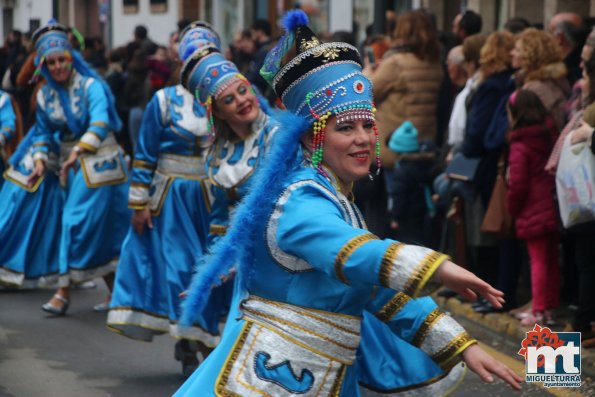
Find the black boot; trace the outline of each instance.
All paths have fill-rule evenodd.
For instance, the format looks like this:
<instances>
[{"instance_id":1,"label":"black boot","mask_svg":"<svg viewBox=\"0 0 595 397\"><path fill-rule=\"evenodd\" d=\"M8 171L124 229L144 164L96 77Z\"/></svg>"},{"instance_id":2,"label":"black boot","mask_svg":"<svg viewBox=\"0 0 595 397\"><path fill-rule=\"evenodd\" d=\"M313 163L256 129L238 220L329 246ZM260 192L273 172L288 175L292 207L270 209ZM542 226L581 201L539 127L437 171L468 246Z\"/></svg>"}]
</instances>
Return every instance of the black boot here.
<instances>
[{"instance_id":1,"label":"black boot","mask_svg":"<svg viewBox=\"0 0 595 397\"><path fill-rule=\"evenodd\" d=\"M175 345L174 356L176 360L181 362L182 366L182 373L184 377L188 377L195 371L199 364L198 358L196 353L198 349L197 343L186 339L180 339Z\"/></svg>"}]
</instances>

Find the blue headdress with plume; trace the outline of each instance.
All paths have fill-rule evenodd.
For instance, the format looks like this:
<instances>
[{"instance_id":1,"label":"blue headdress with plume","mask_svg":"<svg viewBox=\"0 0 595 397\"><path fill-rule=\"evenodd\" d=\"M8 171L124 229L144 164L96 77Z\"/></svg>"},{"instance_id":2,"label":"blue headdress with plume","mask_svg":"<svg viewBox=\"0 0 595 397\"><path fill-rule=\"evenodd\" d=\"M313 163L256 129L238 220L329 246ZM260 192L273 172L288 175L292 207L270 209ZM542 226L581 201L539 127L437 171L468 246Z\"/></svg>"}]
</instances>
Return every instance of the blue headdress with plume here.
<instances>
[{"instance_id":1,"label":"blue headdress with plume","mask_svg":"<svg viewBox=\"0 0 595 397\"><path fill-rule=\"evenodd\" d=\"M338 118L363 119L373 119L373 109L370 83L361 73L361 63L356 48L344 43L333 43L321 44L307 26L308 18L302 10L288 12L283 19L285 34L267 56L261 74L273 87L290 112L283 112L272 116L283 126L272 138L264 159L256 169L250 181L250 186L267 188L250 188L248 193L237 206L226 235L213 246L209 254L200 259L199 271L193 279L189 294L183 305L182 324L191 324L195 313L201 312L205 306L212 286L221 284L221 277L228 274L232 267L236 265L240 288L245 288L247 281L251 276L254 251L254 234L257 228L265 224L272 210L273 203L281 193L287 176L300 162L300 138L311 127L315 133L323 118L327 119L331 113Z\"/></svg>"},{"instance_id":2,"label":"blue headdress with plume","mask_svg":"<svg viewBox=\"0 0 595 397\"><path fill-rule=\"evenodd\" d=\"M69 129L73 132L79 133L84 132L85 125L84 120L79 119L73 115L71 108L69 95L67 89L53 80L45 64L45 60L49 54L60 52L68 54L72 57L73 66L76 71L84 76L91 77L98 81L102 88L108 100L108 112L110 125L116 133L121 129L122 123L117 113L115 105L115 100L110 88L102 77L90 66L87 63L79 52L73 48L68 38L68 28L58 23L55 19L50 19L47 24L34 32L32 38L36 48L36 53L35 63L37 67L35 73L43 75L48 85L58 93L61 105L64 110Z\"/></svg>"}]
</instances>

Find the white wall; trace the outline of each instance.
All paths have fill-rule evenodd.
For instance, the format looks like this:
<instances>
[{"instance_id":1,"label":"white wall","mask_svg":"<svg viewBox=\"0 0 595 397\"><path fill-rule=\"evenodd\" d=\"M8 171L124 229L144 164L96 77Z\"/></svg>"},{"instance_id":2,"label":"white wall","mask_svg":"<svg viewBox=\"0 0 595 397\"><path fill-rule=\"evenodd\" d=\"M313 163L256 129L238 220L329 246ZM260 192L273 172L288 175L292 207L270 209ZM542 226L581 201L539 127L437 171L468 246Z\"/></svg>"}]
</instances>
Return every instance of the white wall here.
<instances>
[{"instance_id":1,"label":"white wall","mask_svg":"<svg viewBox=\"0 0 595 397\"><path fill-rule=\"evenodd\" d=\"M333 33L337 31L346 31L351 32L353 28L353 3L351 0L347 1L343 0L329 0L329 32Z\"/></svg>"},{"instance_id":2,"label":"white wall","mask_svg":"<svg viewBox=\"0 0 595 397\"><path fill-rule=\"evenodd\" d=\"M129 14L124 13L122 0L112 0L112 47L116 47L124 45L132 40L135 26L141 24L148 28L148 35L151 40L160 45L167 45L170 33L177 30L178 12L178 0L168 0L167 9L166 13L151 13L150 10L149 0L139 0L139 8L137 13Z\"/></svg>"},{"instance_id":3,"label":"white wall","mask_svg":"<svg viewBox=\"0 0 595 397\"><path fill-rule=\"evenodd\" d=\"M14 24L13 28L26 32L29 30L29 19L39 19L41 26L45 25L52 16L52 1L42 0L20 0L13 3L16 5L13 12L13 18ZM3 27L0 30L0 36L2 35ZM0 19L0 25L2 22L0 17ZM2 43L4 39L2 36Z\"/></svg>"}]
</instances>

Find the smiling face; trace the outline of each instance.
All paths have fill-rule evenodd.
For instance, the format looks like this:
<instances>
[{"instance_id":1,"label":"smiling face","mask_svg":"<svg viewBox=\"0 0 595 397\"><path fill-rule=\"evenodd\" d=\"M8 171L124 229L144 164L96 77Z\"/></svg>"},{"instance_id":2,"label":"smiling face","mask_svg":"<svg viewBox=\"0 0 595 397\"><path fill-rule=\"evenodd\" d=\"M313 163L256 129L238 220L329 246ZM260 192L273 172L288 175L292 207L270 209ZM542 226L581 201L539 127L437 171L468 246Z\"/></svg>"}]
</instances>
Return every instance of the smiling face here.
<instances>
[{"instance_id":1,"label":"smiling face","mask_svg":"<svg viewBox=\"0 0 595 397\"><path fill-rule=\"evenodd\" d=\"M72 58L69 52L58 52L56 53L52 53L47 56L45 60L45 63L52 78L54 80L59 84L64 84L68 82L72 74Z\"/></svg>"},{"instance_id":2,"label":"smiling face","mask_svg":"<svg viewBox=\"0 0 595 397\"><path fill-rule=\"evenodd\" d=\"M332 170L344 185L348 185L358 180L367 175L374 155L375 137L372 121L345 121L338 124L337 118L333 116L326 122L323 162Z\"/></svg>"},{"instance_id":3,"label":"smiling face","mask_svg":"<svg viewBox=\"0 0 595 397\"><path fill-rule=\"evenodd\" d=\"M215 101L216 109L213 114L221 120L226 121L235 133L241 138L245 138L247 133L250 133L251 124L257 119L260 110L260 106L256 97L246 81L238 80L222 91Z\"/></svg>"}]
</instances>

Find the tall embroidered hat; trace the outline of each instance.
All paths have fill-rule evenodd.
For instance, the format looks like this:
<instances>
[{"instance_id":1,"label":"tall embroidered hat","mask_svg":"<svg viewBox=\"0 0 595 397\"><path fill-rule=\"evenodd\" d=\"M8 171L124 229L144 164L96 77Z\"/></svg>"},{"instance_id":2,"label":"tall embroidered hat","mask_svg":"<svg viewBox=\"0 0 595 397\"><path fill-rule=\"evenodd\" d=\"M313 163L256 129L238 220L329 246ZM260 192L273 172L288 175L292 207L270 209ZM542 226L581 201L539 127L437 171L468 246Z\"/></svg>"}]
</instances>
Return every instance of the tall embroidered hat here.
<instances>
[{"instance_id":1,"label":"tall embroidered hat","mask_svg":"<svg viewBox=\"0 0 595 397\"><path fill-rule=\"evenodd\" d=\"M362 62L357 49L350 44L339 42L322 43L307 26L308 18L302 10L295 10L287 12L283 19L285 34L267 56L260 72L261 76L271 85L288 110L307 119L313 126L314 137L312 159L313 166L318 167L322 160L326 120L332 115L336 116L338 123L348 120L374 121L374 108L371 83L362 73ZM379 168L379 143L377 142L377 164ZM374 122L375 132L377 137L377 130Z\"/></svg>"},{"instance_id":2,"label":"tall embroidered hat","mask_svg":"<svg viewBox=\"0 0 595 397\"><path fill-rule=\"evenodd\" d=\"M206 46L213 46L216 48L221 49L221 41L219 36L209 23L199 20L191 23L181 32L179 42L178 51L179 59L184 61L188 58L197 50Z\"/></svg>"},{"instance_id":3,"label":"tall embroidered hat","mask_svg":"<svg viewBox=\"0 0 595 397\"><path fill-rule=\"evenodd\" d=\"M182 32L179 50L180 58L183 62L180 73L181 84L205 107L209 130L212 136L216 134L213 118L213 103L216 99L225 89L238 80L247 82L246 78L241 74L234 63L226 59L220 51L220 40L216 32L205 22L198 21L191 24Z\"/></svg>"},{"instance_id":4,"label":"tall embroidered hat","mask_svg":"<svg viewBox=\"0 0 595 397\"><path fill-rule=\"evenodd\" d=\"M71 51L72 47L67 34L69 29L63 25L59 24L55 19L50 19L46 25L39 28L33 33L32 38L34 44L37 52L36 56L39 58L44 58L48 55L55 52L60 52Z\"/></svg>"}]
</instances>

